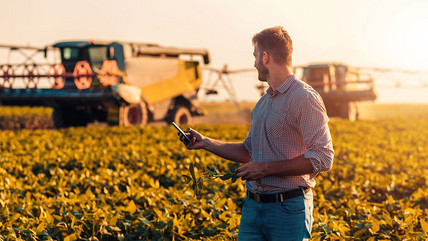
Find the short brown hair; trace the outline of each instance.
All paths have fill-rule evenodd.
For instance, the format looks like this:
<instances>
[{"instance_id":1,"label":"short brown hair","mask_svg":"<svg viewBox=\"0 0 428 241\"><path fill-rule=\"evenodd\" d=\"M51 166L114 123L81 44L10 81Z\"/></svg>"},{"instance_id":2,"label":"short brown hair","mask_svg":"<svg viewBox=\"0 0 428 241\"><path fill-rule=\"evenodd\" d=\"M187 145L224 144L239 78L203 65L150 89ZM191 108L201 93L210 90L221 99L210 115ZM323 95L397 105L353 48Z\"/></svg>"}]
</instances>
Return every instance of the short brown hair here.
<instances>
[{"instance_id":1,"label":"short brown hair","mask_svg":"<svg viewBox=\"0 0 428 241\"><path fill-rule=\"evenodd\" d=\"M266 52L272 56L272 57L277 63L291 65L292 63L292 54L293 50L292 41L288 33L284 28L279 26L269 28L265 29L258 33L253 36L252 41L253 45L257 44L258 50L262 52Z\"/></svg>"}]
</instances>

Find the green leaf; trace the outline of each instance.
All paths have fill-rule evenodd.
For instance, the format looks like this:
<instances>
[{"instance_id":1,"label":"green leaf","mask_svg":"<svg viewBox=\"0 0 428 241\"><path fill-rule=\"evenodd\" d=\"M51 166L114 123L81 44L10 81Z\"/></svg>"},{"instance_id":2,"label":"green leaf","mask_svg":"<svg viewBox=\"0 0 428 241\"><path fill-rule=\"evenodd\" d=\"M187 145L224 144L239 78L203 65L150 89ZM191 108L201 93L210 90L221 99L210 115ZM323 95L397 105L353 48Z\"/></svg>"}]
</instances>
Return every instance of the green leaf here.
<instances>
[{"instance_id":1,"label":"green leaf","mask_svg":"<svg viewBox=\"0 0 428 241\"><path fill-rule=\"evenodd\" d=\"M219 177L223 180L227 180L231 178L232 178L233 174L229 173L227 173Z\"/></svg>"},{"instance_id":2,"label":"green leaf","mask_svg":"<svg viewBox=\"0 0 428 241\"><path fill-rule=\"evenodd\" d=\"M196 181L193 181L192 188L194 191L196 195L198 192L197 188L198 190L198 187Z\"/></svg>"},{"instance_id":3,"label":"green leaf","mask_svg":"<svg viewBox=\"0 0 428 241\"><path fill-rule=\"evenodd\" d=\"M168 224L162 221L158 221L160 222L155 223L156 228L158 229L162 229L166 227L167 225Z\"/></svg>"},{"instance_id":4,"label":"green leaf","mask_svg":"<svg viewBox=\"0 0 428 241\"><path fill-rule=\"evenodd\" d=\"M232 183L235 183L236 182L238 177L237 176L236 174L233 174L232 179Z\"/></svg>"},{"instance_id":5,"label":"green leaf","mask_svg":"<svg viewBox=\"0 0 428 241\"><path fill-rule=\"evenodd\" d=\"M189 167L189 170L193 179L196 180L195 172L194 168L194 164L192 162Z\"/></svg>"},{"instance_id":6,"label":"green leaf","mask_svg":"<svg viewBox=\"0 0 428 241\"><path fill-rule=\"evenodd\" d=\"M213 170L211 169L207 166L206 165L206 169L209 174L209 175L214 176L218 176L219 175L215 167L213 165Z\"/></svg>"},{"instance_id":7,"label":"green leaf","mask_svg":"<svg viewBox=\"0 0 428 241\"><path fill-rule=\"evenodd\" d=\"M198 189L201 190L203 189L203 180L200 176L200 178L198 178L197 185L198 185Z\"/></svg>"},{"instance_id":8,"label":"green leaf","mask_svg":"<svg viewBox=\"0 0 428 241\"><path fill-rule=\"evenodd\" d=\"M180 176L184 179L183 182L187 184L189 184L192 179L190 176L186 175L184 175Z\"/></svg>"},{"instance_id":9,"label":"green leaf","mask_svg":"<svg viewBox=\"0 0 428 241\"><path fill-rule=\"evenodd\" d=\"M143 220L142 218L142 221L145 225L150 226L151 223L150 222L148 219L144 218Z\"/></svg>"}]
</instances>

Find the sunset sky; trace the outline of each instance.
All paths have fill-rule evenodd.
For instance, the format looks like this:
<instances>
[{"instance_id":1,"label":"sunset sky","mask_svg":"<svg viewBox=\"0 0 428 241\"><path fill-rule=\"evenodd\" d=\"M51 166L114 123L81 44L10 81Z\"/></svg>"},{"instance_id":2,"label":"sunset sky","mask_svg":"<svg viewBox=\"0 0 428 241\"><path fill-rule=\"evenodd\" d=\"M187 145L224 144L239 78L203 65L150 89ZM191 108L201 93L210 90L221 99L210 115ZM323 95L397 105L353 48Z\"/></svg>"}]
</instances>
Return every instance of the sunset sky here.
<instances>
[{"instance_id":1,"label":"sunset sky","mask_svg":"<svg viewBox=\"0 0 428 241\"><path fill-rule=\"evenodd\" d=\"M227 62L229 69L253 68L253 60L251 40L253 34L267 27L279 25L287 29L294 43L294 65L302 65L314 62L339 61L354 66L363 66L428 71L428 13L428 1L420 0L378 0L374 1L362 0L347 1L341 0L303 0L299 1L277 0L258 1L252 0L239 1L227 0L206 1L202 0L177 1L173 0L163 1L126 0L122 1L99 0L80 1L39 0L41 1L21 0L12 1L0 0L3 12L0 16L0 44L12 44L42 46L61 40L82 39L120 40L142 42L152 42L167 46L207 48L211 54L211 67L220 68ZM256 74L243 74L232 78L240 99L247 100L249 95L257 99L258 95L254 87L257 83ZM428 88L416 88L405 91L414 102L428 102ZM393 102L394 90L383 91L378 89L379 95L384 102ZM0 55L0 64L6 60L4 50ZM405 101L398 98L396 102Z\"/></svg>"}]
</instances>

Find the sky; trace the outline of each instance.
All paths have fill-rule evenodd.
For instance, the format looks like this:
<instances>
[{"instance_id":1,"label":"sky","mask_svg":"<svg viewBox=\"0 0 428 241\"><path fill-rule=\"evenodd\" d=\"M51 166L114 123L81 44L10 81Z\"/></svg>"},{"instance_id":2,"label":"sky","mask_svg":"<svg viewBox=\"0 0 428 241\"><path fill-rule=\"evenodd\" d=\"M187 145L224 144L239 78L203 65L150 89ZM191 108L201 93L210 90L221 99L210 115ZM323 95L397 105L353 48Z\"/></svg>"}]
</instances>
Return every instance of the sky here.
<instances>
[{"instance_id":1,"label":"sky","mask_svg":"<svg viewBox=\"0 0 428 241\"><path fill-rule=\"evenodd\" d=\"M9 44L43 46L62 40L85 39L115 40L157 43L166 46L205 48L210 51L211 59L210 68L220 68L226 63L231 70L252 68L254 63L253 50L251 39L254 34L265 28L273 26L283 26L289 33L293 41L294 47L293 59L294 65L305 65L309 63L335 61L357 66L424 71L428 72L428 26L428 1L422 0L303 0L267 0L263 1L249 0L218 0L214 1L200 0L125 0L121 1L103 0L79 0L71 1L49 0L0 0L3 11L0 17L0 44ZM428 102L428 88L417 88L402 90L384 90L380 83L378 90L380 102ZM254 87L258 82L256 73L248 73L231 76L239 100L257 100L259 94ZM0 52L0 62L4 62L6 58L4 52Z\"/></svg>"}]
</instances>

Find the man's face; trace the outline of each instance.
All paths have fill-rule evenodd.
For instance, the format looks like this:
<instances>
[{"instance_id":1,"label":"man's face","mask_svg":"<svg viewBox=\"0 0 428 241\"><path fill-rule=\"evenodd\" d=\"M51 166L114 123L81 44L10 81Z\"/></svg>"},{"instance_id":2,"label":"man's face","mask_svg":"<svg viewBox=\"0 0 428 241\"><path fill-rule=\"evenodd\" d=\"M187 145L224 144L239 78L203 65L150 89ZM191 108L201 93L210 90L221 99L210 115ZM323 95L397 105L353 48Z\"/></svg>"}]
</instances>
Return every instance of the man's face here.
<instances>
[{"instance_id":1,"label":"man's face","mask_svg":"<svg viewBox=\"0 0 428 241\"><path fill-rule=\"evenodd\" d=\"M263 62L263 52L259 51L257 47L257 42L254 46L254 51L253 56L254 54L255 60L254 67L257 69L258 73L258 78L261 82L262 81L266 82L269 75L269 71Z\"/></svg>"}]
</instances>

